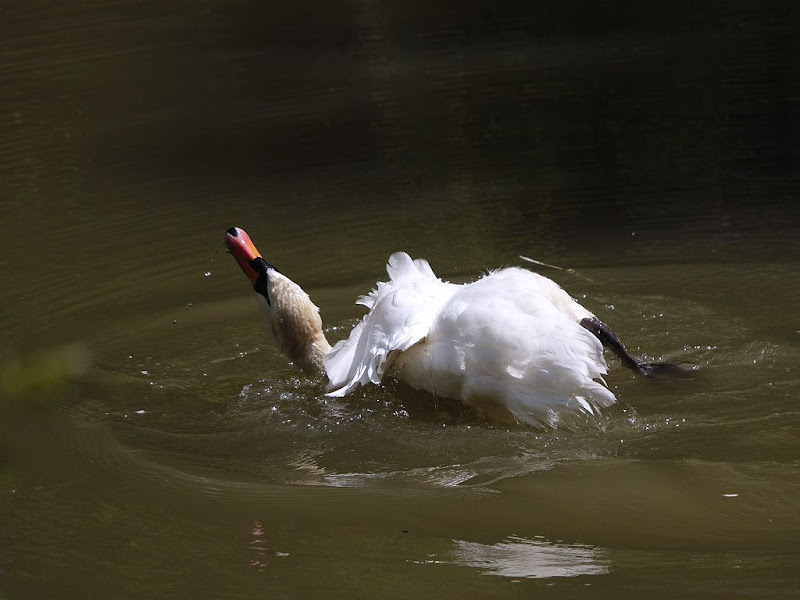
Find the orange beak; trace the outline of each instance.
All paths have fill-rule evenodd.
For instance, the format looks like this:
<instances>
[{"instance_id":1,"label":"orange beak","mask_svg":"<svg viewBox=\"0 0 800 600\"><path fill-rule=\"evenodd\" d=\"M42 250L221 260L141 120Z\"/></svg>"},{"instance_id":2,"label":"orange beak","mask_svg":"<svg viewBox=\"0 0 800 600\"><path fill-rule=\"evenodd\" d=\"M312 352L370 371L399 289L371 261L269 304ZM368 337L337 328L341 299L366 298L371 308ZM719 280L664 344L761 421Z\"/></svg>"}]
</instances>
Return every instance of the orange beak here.
<instances>
[{"instance_id":1,"label":"orange beak","mask_svg":"<svg viewBox=\"0 0 800 600\"><path fill-rule=\"evenodd\" d=\"M262 256L253 243L248 235L243 229L236 227L232 227L226 233L225 242L228 249L236 260L240 267L254 286L259 275L252 265L252 261Z\"/></svg>"}]
</instances>

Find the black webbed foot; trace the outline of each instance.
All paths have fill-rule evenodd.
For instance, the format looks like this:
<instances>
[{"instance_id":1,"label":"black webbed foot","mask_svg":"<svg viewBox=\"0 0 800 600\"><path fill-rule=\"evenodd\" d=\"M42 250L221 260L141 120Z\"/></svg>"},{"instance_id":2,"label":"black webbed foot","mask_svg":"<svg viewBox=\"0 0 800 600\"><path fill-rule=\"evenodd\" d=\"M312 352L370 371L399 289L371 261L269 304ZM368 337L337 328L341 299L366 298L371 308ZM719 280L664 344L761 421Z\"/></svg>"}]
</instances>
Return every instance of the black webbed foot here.
<instances>
[{"instance_id":1,"label":"black webbed foot","mask_svg":"<svg viewBox=\"0 0 800 600\"><path fill-rule=\"evenodd\" d=\"M677 364L673 363L652 363L640 362L635 370L639 374L648 378L661 379L690 379L696 376L699 370L699 366L688 363Z\"/></svg>"},{"instance_id":2,"label":"black webbed foot","mask_svg":"<svg viewBox=\"0 0 800 600\"><path fill-rule=\"evenodd\" d=\"M640 375L650 378L692 378L698 370L695 365L679 365L671 363L649 363L630 354L614 332L605 324L597 318L585 318L579 323L585 328L596 336L604 346L614 352L624 365Z\"/></svg>"}]
</instances>

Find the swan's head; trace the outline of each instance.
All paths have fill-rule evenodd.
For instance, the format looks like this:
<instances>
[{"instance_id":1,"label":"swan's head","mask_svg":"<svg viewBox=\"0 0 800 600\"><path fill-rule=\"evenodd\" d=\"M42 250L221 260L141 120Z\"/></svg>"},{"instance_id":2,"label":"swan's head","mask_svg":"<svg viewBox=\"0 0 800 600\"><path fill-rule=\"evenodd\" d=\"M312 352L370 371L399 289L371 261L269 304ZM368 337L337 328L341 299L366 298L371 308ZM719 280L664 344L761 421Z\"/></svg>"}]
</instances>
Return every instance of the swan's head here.
<instances>
[{"instance_id":1,"label":"swan's head","mask_svg":"<svg viewBox=\"0 0 800 600\"><path fill-rule=\"evenodd\" d=\"M318 371L323 370L322 359L331 350L324 336L318 307L314 305L305 291L271 264L266 262L245 231L234 226L226 232L225 240L226 246L250 281L257 296L259 307L275 342L282 351L302 369Z\"/></svg>"},{"instance_id":2,"label":"swan's head","mask_svg":"<svg viewBox=\"0 0 800 600\"><path fill-rule=\"evenodd\" d=\"M242 228L232 227L226 232L225 241L226 246L250 281L256 293L265 300L267 304L271 304L270 295L270 281L278 271L274 266L266 262L248 235Z\"/></svg>"}]
</instances>

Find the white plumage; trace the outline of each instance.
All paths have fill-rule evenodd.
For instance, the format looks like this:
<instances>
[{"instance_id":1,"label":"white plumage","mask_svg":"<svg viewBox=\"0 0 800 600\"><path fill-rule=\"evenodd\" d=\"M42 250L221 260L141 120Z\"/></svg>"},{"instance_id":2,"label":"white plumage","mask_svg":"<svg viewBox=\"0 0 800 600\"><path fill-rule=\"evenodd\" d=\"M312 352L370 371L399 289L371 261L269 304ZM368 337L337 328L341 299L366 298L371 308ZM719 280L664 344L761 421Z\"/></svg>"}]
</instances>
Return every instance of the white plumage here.
<instances>
[{"instance_id":1,"label":"white plumage","mask_svg":"<svg viewBox=\"0 0 800 600\"><path fill-rule=\"evenodd\" d=\"M436 396L460 400L488 416L507 418L534 425L557 425L564 414L590 413L617 401L602 379L607 370L602 343L608 344L629 367L644 375L657 367L629 355L612 331L573 299L552 280L520 268L508 268L491 272L475 282L459 285L441 281L424 259L413 260L404 252L393 254L387 263L388 282L379 282L374 290L357 301L370 310L349 336L331 348L324 336L318 309L298 285L265 261L244 230L234 227L226 232L226 245L252 284L273 341L298 367L311 372L324 372L329 377L328 394L342 397L362 384L379 384L387 375Z\"/></svg>"},{"instance_id":2,"label":"white plumage","mask_svg":"<svg viewBox=\"0 0 800 600\"><path fill-rule=\"evenodd\" d=\"M386 373L414 387L445 398L454 398L490 414L504 408L519 421L530 424L552 423L559 412L582 411L592 413L617 401L614 395L601 380L607 369L600 340L580 324L581 319L594 317L554 282L542 276L520 268L508 268L492 272L475 282L461 285L447 283L437 278L426 260L412 260L406 253L395 253L387 262L388 282L380 282L372 292L357 301L371 310L345 340L338 342L323 360L331 396L343 396L361 384L380 382Z\"/></svg>"}]
</instances>

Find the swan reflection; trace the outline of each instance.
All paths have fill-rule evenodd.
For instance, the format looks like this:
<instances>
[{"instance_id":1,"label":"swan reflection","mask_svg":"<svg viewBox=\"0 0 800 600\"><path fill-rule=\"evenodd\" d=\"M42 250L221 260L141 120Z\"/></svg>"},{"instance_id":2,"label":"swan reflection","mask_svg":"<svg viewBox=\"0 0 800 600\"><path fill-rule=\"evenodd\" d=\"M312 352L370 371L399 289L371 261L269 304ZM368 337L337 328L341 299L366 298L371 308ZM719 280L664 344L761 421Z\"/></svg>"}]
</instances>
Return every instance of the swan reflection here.
<instances>
[{"instance_id":1,"label":"swan reflection","mask_svg":"<svg viewBox=\"0 0 800 600\"><path fill-rule=\"evenodd\" d=\"M533 578L572 577L584 575L599 575L609 573L607 550L586 545L553 543L543 539L529 539L513 536L503 541L492 545L456 540L452 563L481 569L483 574L517 578Z\"/></svg>"}]
</instances>

